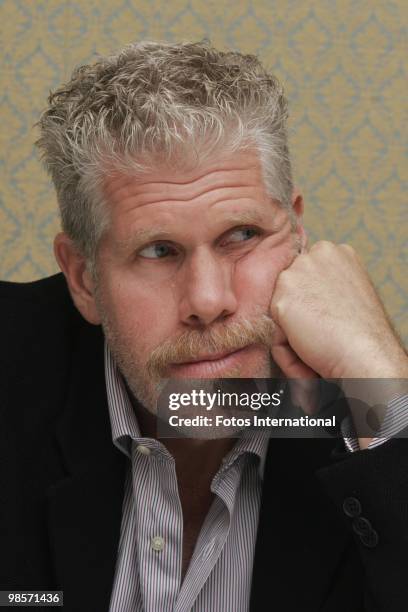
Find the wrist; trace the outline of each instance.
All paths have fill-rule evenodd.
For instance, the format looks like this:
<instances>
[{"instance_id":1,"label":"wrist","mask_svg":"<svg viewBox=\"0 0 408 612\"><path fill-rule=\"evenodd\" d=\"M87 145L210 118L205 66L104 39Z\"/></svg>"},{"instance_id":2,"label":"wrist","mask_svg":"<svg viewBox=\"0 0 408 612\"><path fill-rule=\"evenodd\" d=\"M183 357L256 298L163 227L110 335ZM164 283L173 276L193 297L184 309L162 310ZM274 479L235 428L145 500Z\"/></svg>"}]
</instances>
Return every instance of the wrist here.
<instances>
[{"instance_id":1,"label":"wrist","mask_svg":"<svg viewBox=\"0 0 408 612\"><path fill-rule=\"evenodd\" d=\"M335 376L339 378L364 378L397 379L408 378L408 357L404 350L399 343L387 347L361 342L359 346L359 350L349 351L343 362L341 369Z\"/></svg>"}]
</instances>

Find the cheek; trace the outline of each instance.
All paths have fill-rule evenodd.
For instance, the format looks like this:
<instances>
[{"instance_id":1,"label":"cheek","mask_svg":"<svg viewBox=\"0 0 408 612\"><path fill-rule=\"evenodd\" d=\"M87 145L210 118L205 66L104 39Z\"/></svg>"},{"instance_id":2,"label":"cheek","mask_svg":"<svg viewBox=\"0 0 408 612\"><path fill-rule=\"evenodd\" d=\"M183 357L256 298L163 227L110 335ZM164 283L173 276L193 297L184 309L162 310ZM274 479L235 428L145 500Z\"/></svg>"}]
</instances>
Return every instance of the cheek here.
<instances>
[{"instance_id":1,"label":"cheek","mask_svg":"<svg viewBox=\"0 0 408 612\"><path fill-rule=\"evenodd\" d=\"M246 257L237 262L235 270L235 284L240 303L250 303L259 306L264 310L268 310L276 282L280 272L287 268L290 264L294 256L292 241L286 240L278 245L272 240L266 239Z\"/></svg>"},{"instance_id":2,"label":"cheek","mask_svg":"<svg viewBox=\"0 0 408 612\"><path fill-rule=\"evenodd\" d=\"M153 291L142 287L140 283L129 282L113 282L109 290L109 307L110 317L121 337L126 339L127 343L138 346L142 352L149 351L174 332L174 313L172 313L173 295L164 289Z\"/></svg>"}]
</instances>

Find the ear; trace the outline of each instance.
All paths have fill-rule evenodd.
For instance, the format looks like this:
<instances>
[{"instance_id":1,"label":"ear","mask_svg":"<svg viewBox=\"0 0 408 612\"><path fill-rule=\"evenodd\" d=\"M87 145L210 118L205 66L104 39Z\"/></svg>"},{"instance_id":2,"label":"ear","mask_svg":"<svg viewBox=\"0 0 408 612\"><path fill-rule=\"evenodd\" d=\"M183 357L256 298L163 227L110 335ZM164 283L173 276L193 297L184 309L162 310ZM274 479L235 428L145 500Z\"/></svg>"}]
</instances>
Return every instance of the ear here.
<instances>
[{"instance_id":1,"label":"ear","mask_svg":"<svg viewBox=\"0 0 408 612\"><path fill-rule=\"evenodd\" d=\"M307 247L307 243L308 239L306 231L304 227L303 222L304 202L303 197L299 190L295 187L293 191L292 198L292 204L293 210L296 216L297 223L296 232L299 236L300 241L301 245L301 252L305 251Z\"/></svg>"},{"instance_id":2,"label":"ear","mask_svg":"<svg viewBox=\"0 0 408 612\"><path fill-rule=\"evenodd\" d=\"M90 323L96 325L100 324L101 320L97 310L94 295L94 284L86 267L86 260L78 251L69 237L63 231L54 238L54 254L61 270L65 276L71 296L77 308L85 319Z\"/></svg>"}]
</instances>

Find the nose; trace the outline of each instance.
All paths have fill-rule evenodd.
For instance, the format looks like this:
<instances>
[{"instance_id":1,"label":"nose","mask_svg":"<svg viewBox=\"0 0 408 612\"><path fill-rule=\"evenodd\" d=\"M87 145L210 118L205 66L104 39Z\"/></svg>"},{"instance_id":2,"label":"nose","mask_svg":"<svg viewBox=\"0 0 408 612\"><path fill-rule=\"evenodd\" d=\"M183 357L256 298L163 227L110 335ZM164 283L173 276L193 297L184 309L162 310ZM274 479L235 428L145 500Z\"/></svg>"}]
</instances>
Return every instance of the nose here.
<instances>
[{"instance_id":1,"label":"nose","mask_svg":"<svg viewBox=\"0 0 408 612\"><path fill-rule=\"evenodd\" d=\"M208 249L201 248L189 257L189 261L185 263L185 274L182 280L180 307L180 321L190 326L207 326L217 321L220 322L234 313L237 307L237 301L233 289L231 263L213 253Z\"/></svg>"}]
</instances>

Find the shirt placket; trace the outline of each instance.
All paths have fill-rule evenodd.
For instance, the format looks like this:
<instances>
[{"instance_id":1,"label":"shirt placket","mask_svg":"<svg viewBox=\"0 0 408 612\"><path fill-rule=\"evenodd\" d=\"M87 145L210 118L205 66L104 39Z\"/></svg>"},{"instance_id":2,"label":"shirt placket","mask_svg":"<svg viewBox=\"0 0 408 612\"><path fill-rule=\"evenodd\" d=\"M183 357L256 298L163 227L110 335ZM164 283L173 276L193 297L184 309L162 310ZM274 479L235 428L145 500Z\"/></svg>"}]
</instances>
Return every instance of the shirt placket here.
<instances>
[{"instance_id":1,"label":"shirt placket","mask_svg":"<svg viewBox=\"0 0 408 612\"><path fill-rule=\"evenodd\" d=\"M142 451L136 441L132 446L132 460L134 464L134 473L138 475L133 480L134 495L136 502L136 522L139 576L144 611L149 612L173 612L180 586L182 554L182 534L183 522L181 505L179 500L174 460L171 456L160 450L159 443L150 445L147 450ZM142 487L144 494L139 495Z\"/></svg>"}]
</instances>

